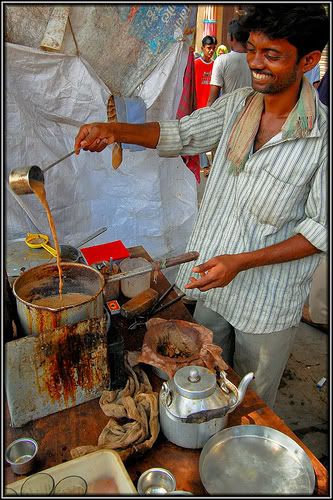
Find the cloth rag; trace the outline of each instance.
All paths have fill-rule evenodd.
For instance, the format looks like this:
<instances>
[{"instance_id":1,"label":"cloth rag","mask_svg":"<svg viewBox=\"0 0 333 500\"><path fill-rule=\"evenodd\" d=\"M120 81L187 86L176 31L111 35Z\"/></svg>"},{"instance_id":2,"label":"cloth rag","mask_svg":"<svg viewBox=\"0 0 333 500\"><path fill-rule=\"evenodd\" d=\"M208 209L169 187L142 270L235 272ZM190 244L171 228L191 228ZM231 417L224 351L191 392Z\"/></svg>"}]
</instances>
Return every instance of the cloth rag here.
<instances>
[{"instance_id":1,"label":"cloth rag","mask_svg":"<svg viewBox=\"0 0 333 500\"><path fill-rule=\"evenodd\" d=\"M103 411L110 419L99 436L97 445L78 446L70 451L72 458L76 458L100 449L111 449L117 451L123 461L132 455L143 453L152 447L157 438L159 432L158 409L158 394L153 391L147 375L137 364L137 353L126 353L124 362L128 378L125 389L110 391L103 391L99 401L100 406Z\"/></svg>"}]
</instances>

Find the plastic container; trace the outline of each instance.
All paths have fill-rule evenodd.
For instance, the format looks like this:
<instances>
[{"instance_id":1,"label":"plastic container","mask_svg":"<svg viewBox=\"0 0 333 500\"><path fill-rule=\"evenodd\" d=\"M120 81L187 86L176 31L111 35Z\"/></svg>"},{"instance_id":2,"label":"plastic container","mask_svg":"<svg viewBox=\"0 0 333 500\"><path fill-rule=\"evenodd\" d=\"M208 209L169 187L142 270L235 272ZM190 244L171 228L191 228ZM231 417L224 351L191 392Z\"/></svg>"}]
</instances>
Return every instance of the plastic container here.
<instances>
[{"instance_id":1,"label":"plastic container","mask_svg":"<svg viewBox=\"0 0 333 500\"><path fill-rule=\"evenodd\" d=\"M132 298L150 287L151 271L148 271L147 273L127 279L127 278L121 280L121 291L125 297ZM145 258L141 257L137 257L135 258L127 258L123 260L120 264L120 268L121 272L126 272L130 271L147 266L148 268L149 262Z\"/></svg>"},{"instance_id":2,"label":"plastic container","mask_svg":"<svg viewBox=\"0 0 333 500\"><path fill-rule=\"evenodd\" d=\"M52 476L56 484L62 479L71 475L77 475L82 477L87 482L88 488L87 495L91 489L102 490L103 483L108 486L108 491L104 491L110 495L136 495L137 491L118 453L113 450L100 450L60 464L44 471ZM6 487L11 488L19 494L25 479L6 485Z\"/></svg>"}]
</instances>

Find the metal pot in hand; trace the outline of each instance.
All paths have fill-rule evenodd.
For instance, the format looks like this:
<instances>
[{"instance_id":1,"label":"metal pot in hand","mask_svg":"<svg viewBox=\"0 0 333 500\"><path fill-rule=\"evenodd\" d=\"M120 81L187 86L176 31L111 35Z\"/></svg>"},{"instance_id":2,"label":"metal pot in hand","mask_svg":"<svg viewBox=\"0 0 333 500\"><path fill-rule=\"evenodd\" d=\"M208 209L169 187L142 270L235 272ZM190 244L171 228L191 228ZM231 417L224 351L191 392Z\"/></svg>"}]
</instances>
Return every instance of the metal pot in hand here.
<instances>
[{"instance_id":1,"label":"metal pot in hand","mask_svg":"<svg viewBox=\"0 0 333 500\"><path fill-rule=\"evenodd\" d=\"M197 366L185 366L177 371L173 378L163 383L159 397L160 424L163 433L168 440L179 446L187 448L202 448L211 436L226 427L229 414L243 401L247 387L254 377L252 371L244 376L237 389L231 382L227 380L225 372L220 373L221 380L218 384L215 375L208 368Z\"/></svg>"}]
</instances>

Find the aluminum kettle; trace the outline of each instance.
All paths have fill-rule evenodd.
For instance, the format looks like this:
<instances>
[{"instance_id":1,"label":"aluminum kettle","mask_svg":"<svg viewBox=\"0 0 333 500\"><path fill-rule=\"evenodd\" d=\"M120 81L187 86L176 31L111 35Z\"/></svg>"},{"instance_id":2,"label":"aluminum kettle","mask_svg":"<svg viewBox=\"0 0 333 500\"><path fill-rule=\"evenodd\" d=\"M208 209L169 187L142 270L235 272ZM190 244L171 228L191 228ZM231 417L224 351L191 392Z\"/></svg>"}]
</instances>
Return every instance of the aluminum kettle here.
<instances>
[{"instance_id":1,"label":"aluminum kettle","mask_svg":"<svg viewBox=\"0 0 333 500\"><path fill-rule=\"evenodd\" d=\"M179 446L187 448L202 448L208 439L216 433L226 427L229 414L243 401L247 387L254 378L252 371L243 377L238 388L228 380L224 371L220 372L220 380L218 384L215 374L206 368L198 366L185 366L177 371L173 378L163 383L159 396L159 406L161 430L168 440Z\"/></svg>"}]
</instances>

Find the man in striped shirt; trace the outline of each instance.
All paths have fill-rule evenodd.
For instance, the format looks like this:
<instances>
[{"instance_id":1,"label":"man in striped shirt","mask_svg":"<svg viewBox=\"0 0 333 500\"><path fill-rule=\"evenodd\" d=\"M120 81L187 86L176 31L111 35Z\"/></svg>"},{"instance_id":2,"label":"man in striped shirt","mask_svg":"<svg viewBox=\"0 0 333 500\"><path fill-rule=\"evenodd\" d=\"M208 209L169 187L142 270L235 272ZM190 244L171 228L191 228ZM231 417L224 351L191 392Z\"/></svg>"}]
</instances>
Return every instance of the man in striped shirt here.
<instances>
[{"instance_id":1,"label":"man in striped shirt","mask_svg":"<svg viewBox=\"0 0 333 500\"><path fill-rule=\"evenodd\" d=\"M252 88L243 88L219 98L209 107L200 109L180 120L133 125L117 123L95 123L82 126L76 138L75 148L99 152L113 142L135 143L150 148L156 148L161 156L191 155L217 148L212 171L208 181L198 217L187 247L200 252L201 264L192 268L191 263L182 265L176 283L198 299L194 319L214 331L214 342L222 346L224 359L242 376L250 371L255 372L254 388L267 404L273 406L280 380L287 362L313 274L319 262L321 253L327 251L327 177L328 163L327 108L321 104L315 90L303 75L317 64L328 39L329 24L324 7L319 4L257 4L248 7L247 15L241 19L244 29L251 32L247 43L247 58L252 76Z\"/></svg>"}]
</instances>

